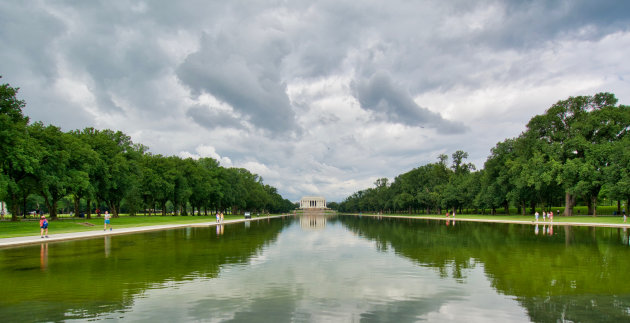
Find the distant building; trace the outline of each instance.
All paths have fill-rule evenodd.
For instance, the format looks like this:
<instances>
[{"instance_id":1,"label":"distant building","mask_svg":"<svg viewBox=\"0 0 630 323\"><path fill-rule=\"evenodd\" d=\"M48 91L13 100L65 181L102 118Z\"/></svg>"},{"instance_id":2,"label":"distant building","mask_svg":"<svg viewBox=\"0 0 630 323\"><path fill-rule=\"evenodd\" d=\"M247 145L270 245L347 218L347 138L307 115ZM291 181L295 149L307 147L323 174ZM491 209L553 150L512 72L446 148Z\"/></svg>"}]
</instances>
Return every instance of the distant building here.
<instances>
[{"instance_id":1,"label":"distant building","mask_svg":"<svg viewBox=\"0 0 630 323\"><path fill-rule=\"evenodd\" d=\"M326 209L326 201L324 197L316 196L306 196L301 198L300 203L300 209Z\"/></svg>"}]
</instances>

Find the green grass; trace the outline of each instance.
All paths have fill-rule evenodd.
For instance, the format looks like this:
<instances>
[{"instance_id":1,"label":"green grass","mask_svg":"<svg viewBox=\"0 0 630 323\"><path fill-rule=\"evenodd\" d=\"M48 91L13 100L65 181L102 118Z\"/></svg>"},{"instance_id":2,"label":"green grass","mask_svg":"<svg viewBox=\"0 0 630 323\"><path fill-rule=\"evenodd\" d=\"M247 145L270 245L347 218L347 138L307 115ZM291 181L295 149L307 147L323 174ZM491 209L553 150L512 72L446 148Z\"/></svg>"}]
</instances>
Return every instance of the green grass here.
<instances>
[{"instance_id":1,"label":"green grass","mask_svg":"<svg viewBox=\"0 0 630 323\"><path fill-rule=\"evenodd\" d=\"M118 228L126 228L159 225L191 224L216 221L214 216L132 216L122 215L118 218L112 218L111 223L114 230ZM80 219L74 218L63 217L54 221L49 221L49 235L61 233L65 233L103 230L104 222L104 217L88 219ZM0 222L0 238L5 238L40 235L39 219L30 219L14 222L5 220ZM223 220L243 219L243 215L225 215ZM86 223L92 224L93 226L86 225Z\"/></svg>"}]
</instances>

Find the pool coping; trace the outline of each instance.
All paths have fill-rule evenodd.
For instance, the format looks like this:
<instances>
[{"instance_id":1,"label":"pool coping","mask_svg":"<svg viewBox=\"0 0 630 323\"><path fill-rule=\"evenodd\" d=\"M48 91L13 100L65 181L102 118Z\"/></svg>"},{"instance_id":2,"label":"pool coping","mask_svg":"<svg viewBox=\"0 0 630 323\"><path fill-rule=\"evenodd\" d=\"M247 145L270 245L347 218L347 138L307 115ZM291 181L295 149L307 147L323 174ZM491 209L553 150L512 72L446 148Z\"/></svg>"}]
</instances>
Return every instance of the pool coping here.
<instances>
[{"instance_id":1,"label":"pool coping","mask_svg":"<svg viewBox=\"0 0 630 323\"><path fill-rule=\"evenodd\" d=\"M615 228L630 228L630 222L617 224L603 223L568 222L560 222L540 221L530 220L532 221L522 220L504 220L482 219L476 219L452 217L447 218L443 216L442 217L428 216L413 216L391 215L365 214L352 214L350 215L392 218L417 219L422 219L447 221L455 221L480 222L495 223L518 224L534 225L538 224L549 225L574 226L610 227Z\"/></svg>"},{"instance_id":2,"label":"pool coping","mask_svg":"<svg viewBox=\"0 0 630 323\"><path fill-rule=\"evenodd\" d=\"M196 223L155 225L115 229L108 231L87 231L53 234L49 234L49 238L41 238L40 235L5 238L0 239L0 248L4 248L15 247L34 244L63 241L95 238L116 235L130 234L142 232L146 232L193 227L213 227L220 224L226 225L230 224L264 220L269 219L290 216L292 214L259 217L248 219L227 220L220 223L213 221Z\"/></svg>"},{"instance_id":3,"label":"pool coping","mask_svg":"<svg viewBox=\"0 0 630 323\"><path fill-rule=\"evenodd\" d=\"M111 231L87 231L67 233L63 233L51 235L47 238L42 238L38 235L32 236L26 236L0 239L0 248L14 247L47 242L57 242L70 240L87 239L107 236L129 234L144 232L174 229L190 227L212 227L219 224L213 221L196 223L156 225L116 229ZM609 224L593 223L571 222L561 222L512 220L474 219L451 217L450 218L430 216L413 216L391 215L365 214L349 214L347 215L392 218L413 219L417 220L421 219L445 221L457 221L476 222L536 225L582 226L599 227L622 228L630 228L630 222L626 224ZM241 223L249 221L257 221L274 218L293 216L292 214L287 214L283 215L279 215L246 219L227 220L220 224L227 224Z\"/></svg>"}]
</instances>

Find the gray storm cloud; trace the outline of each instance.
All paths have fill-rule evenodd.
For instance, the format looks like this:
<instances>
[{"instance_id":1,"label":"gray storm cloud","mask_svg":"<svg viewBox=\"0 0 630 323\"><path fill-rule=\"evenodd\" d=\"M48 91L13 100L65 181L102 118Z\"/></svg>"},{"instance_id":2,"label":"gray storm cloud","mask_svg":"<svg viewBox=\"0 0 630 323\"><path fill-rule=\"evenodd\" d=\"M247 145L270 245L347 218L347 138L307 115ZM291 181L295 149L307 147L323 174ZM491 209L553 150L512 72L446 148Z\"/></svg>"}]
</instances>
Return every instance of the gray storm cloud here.
<instances>
[{"instance_id":1,"label":"gray storm cloud","mask_svg":"<svg viewBox=\"0 0 630 323\"><path fill-rule=\"evenodd\" d=\"M624 54L630 43L630 1L465 0L389 1L300 0L290 1L95 1L0 1L0 73L4 81L21 88L19 96L27 102L25 112L33 120L58 125L67 130L90 126L120 130L157 153L169 155L211 146L219 156L230 158L235 166L258 165L266 181L294 200L310 192L325 192L329 200L337 200L372 184L377 177L394 176L459 148L470 153L471 161L480 167L494 143L519 134L529 118L556 101L574 95L589 95L601 91L614 92L626 104L630 95L630 66Z\"/></svg>"},{"instance_id":2,"label":"gray storm cloud","mask_svg":"<svg viewBox=\"0 0 630 323\"><path fill-rule=\"evenodd\" d=\"M187 110L186 115L194 120L198 124L203 127L210 129L217 127L221 127L241 129L244 128L238 119L227 112L218 110L207 106L196 105L191 107Z\"/></svg>"},{"instance_id":3,"label":"gray storm cloud","mask_svg":"<svg viewBox=\"0 0 630 323\"><path fill-rule=\"evenodd\" d=\"M198 94L207 93L228 104L237 112L246 117L248 122L273 134L292 132L296 130L295 114L291 106L286 90L286 84L282 82L279 72L281 59L287 53L283 48L283 40L263 32L260 36L265 37L268 42L257 40L258 45L251 45L256 35L239 37L235 36L221 35L217 37L203 37L200 50L188 56L178 69L177 74L180 80Z\"/></svg>"},{"instance_id":4,"label":"gray storm cloud","mask_svg":"<svg viewBox=\"0 0 630 323\"><path fill-rule=\"evenodd\" d=\"M368 79L356 82L355 87L355 95L363 109L374 112L378 116L383 118L389 122L398 123L414 127L426 127L444 130L448 133L460 133L464 132L468 129L461 124L444 119L442 116L416 104L410 95L394 83L389 75L383 72L378 72Z\"/></svg>"}]
</instances>

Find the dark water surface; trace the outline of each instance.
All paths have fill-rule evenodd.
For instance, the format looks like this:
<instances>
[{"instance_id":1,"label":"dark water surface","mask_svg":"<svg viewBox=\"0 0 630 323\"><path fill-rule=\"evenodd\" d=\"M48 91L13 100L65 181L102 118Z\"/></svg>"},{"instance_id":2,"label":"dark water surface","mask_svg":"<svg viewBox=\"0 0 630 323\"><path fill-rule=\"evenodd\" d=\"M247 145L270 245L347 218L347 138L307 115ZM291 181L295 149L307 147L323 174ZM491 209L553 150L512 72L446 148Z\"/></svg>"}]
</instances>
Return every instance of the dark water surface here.
<instances>
[{"instance_id":1,"label":"dark water surface","mask_svg":"<svg viewBox=\"0 0 630 323\"><path fill-rule=\"evenodd\" d=\"M482 322L494 321L527 322L613 322L630 321L630 250L627 232L622 229L477 223L418 220L345 216L337 217L305 216L203 228L189 228L57 243L0 250L0 320L4 322L70 321L108 320L158 322L208 321L287 322L374 321L397 322L433 321Z\"/></svg>"}]
</instances>

